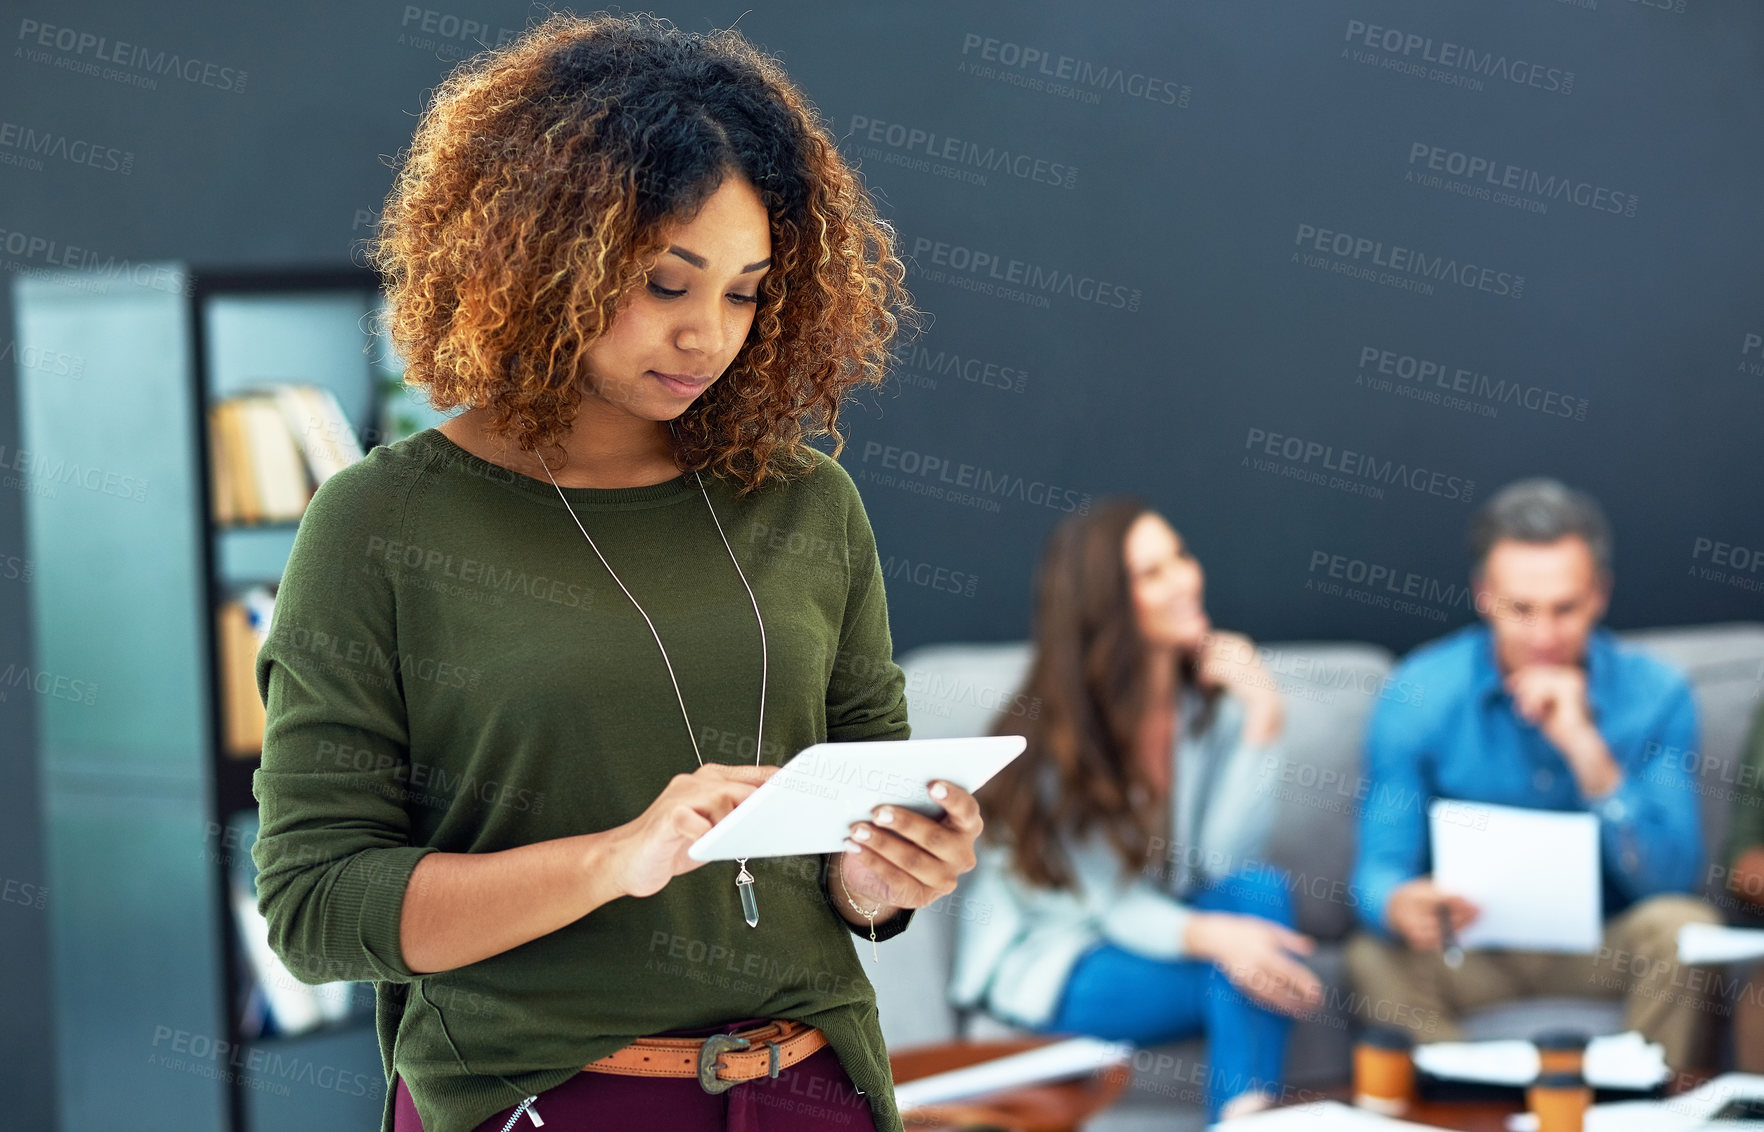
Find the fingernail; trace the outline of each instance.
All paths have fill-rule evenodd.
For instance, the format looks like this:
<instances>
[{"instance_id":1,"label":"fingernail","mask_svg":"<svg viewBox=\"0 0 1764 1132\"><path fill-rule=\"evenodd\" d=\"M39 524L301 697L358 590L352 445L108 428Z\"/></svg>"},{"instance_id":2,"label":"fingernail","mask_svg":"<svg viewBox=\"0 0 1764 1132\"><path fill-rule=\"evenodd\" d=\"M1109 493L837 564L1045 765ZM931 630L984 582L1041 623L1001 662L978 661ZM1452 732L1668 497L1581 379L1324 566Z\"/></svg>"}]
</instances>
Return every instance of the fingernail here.
<instances>
[{"instance_id":1,"label":"fingernail","mask_svg":"<svg viewBox=\"0 0 1764 1132\"><path fill-rule=\"evenodd\" d=\"M846 854L857 854L862 852L862 846L848 839L844 842Z\"/></svg>"},{"instance_id":2,"label":"fingernail","mask_svg":"<svg viewBox=\"0 0 1764 1132\"><path fill-rule=\"evenodd\" d=\"M948 793L947 787L941 783L935 783L930 787L929 792L930 796L940 800L946 797Z\"/></svg>"},{"instance_id":3,"label":"fingernail","mask_svg":"<svg viewBox=\"0 0 1764 1132\"><path fill-rule=\"evenodd\" d=\"M870 837L870 831L866 828L860 827L854 831L853 837L859 841L867 841Z\"/></svg>"},{"instance_id":4,"label":"fingernail","mask_svg":"<svg viewBox=\"0 0 1764 1132\"><path fill-rule=\"evenodd\" d=\"M881 824L890 824L892 820L892 809L884 808L878 812L876 820Z\"/></svg>"}]
</instances>

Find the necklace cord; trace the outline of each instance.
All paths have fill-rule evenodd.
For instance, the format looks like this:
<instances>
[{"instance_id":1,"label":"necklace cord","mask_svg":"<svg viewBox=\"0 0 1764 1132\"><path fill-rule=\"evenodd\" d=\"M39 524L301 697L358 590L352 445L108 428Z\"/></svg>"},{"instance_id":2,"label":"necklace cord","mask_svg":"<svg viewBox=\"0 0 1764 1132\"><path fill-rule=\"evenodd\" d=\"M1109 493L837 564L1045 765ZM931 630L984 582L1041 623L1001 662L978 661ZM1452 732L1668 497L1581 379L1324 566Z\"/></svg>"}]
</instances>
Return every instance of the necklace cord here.
<instances>
[{"instance_id":1,"label":"necklace cord","mask_svg":"<svg viewBox=\"0 0 1764 1132\"><path fill-rule=\"evenodd\" d=\"M657 644L672 684L697 764L702 768L704 763L677 678L658 632L648 614L614 571L588 533L540 453L535 449L534 454L540 461L571 518L609 574L643 618ZM695 468L694 475L713 522L752 604L759 630L762 653L762 677L756 745L755 767L760 766L763 754L763 726L769 662L764 626L755 595L724 532L699 472ZM757 926L757 908L752 895L753 878L746 868L747 857L738 858L737 886L742 895L743 910L749 926Z\"/></svg>"},{"instance_id":2,"label":"necklace cord","mask_svg":"<svg viewBox=\"0 0 1764 1132\"><path fill-rule=\"evenodd\" d=\"M647 613L614 571L582 524L540 453L535 452L571 518L609 574L643 618L658 646L677 699L697 763L703 767L703 761L676 676L657 630ZM756 766L760 765L763 752L764 707L769 667L765 631L756 598L734 554L703 484L701 475L695 470L694 475L720 537L752 604L759 630L762 649L762 684L760 698L758 730L756 734Z\"/></svg>"},{"instance_id":3,"label":"necklace cord","mask_svg":"<svg viewBox=\"0 0 1764 1132\"><path fill-rule=\"evenodd\" d=\"M749 596L755 613L762 646L762 685L760 697L759 723L756 738L756 767L760 762L762 751L761 735L763 737L764 708L768 673L766 636L756 597L742 571L724 532L716 513L710 502L699 471L695 470L694 475L715 525L741 581Z\"/></svg>"}]
</instances>

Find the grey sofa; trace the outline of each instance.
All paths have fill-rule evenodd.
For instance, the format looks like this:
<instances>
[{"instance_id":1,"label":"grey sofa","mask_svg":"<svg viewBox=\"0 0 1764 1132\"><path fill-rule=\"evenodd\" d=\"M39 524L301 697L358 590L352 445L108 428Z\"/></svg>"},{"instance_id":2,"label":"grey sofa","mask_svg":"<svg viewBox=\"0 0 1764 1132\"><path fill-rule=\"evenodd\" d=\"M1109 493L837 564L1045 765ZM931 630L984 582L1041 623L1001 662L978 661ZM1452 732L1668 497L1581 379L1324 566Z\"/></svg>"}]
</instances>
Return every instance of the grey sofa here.
<instances>
[{"instance_id":1,"label":"grey sofa","mask_svg":"<svg viewBox=\"0 0 1764 1132\"><path fill-rule=\"evenodd\" d=\"M1342 963L1342 943L1354 924L1350 878L1356 838L1362 729L1395 659L1386 649L1361 643L1275 642L1261 644L1262 661L1286 694L1289 762L1271 786L1267 803L1278 808L1267 859L1293 877L1297 926L1321 944L1311 964L1329 988L1324 1012L1295 1027L1287 1065L1288 1082L1298 1089L1344 1084L1349 1076L1353 1009ZM1701 714L1702 746L1697 763L1711 864L1720 862L1740 747L1764 689L1764 622L1622 632L1619 636L1677 666L1693 682ZM1011 1036L1015 1031L982 1015L960 1020L945 998L959 918L972 910L958 892L918 914L911 929L882 948L879 964L859 948L877 990L882 1027L891 1049L931 1042ZM928 646L901 656L915 738L984 734L996 710L1019 690L1030 656L1026 641L1001 644ZM1194 1040L1140 1053L1133 1084L1120 1104L1090 1123L1094 1131L1201 1128L1206 1062L1203 1043ZM1473 1036L1525 1036L1548 1022L1572 1021L1597 1033L1621 1029L1617 1007L1593 1000L1536 1000L1497 1007L1465 1021ZM1710 872L1706 894L1727 907L1717 872Z\"/></svg>"}]
</instances>

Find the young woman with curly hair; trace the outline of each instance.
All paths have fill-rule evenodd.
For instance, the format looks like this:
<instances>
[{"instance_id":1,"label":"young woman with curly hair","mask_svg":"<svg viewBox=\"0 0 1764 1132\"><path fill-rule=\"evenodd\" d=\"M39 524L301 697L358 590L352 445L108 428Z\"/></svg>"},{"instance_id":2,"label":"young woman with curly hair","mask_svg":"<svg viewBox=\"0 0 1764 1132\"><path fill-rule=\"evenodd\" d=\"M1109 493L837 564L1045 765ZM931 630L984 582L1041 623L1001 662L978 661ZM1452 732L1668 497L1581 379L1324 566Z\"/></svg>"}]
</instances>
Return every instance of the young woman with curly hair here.
<instances>
[{"instance_id":1,"label":"young woman with curly hair","mask_svg":"<svg viewBox=\"0 0 1764 1132\"><path fill-rule=\"evenodd\" d=\"M873 994L854 946L893 936L972 865L979 810L967 792L940 782L941 820L882 806L837 855L698 864L685 850L794 752L814 742L906 738L904 678L894 663L876 541L850 476L808 440L833 437L846 393L879 382L907 302L891 233L780 66L732 32L683 34L661 20L557 15L448 76L421 120L371 251L388 284L390 335L433 404L458 415L339 472L317 491L301 524L256 672L269 715L257 792L259 897L277 954L304 980L372 979L388 1088L382 1132L464 1132L513 1126L785 1129L900 1127Z\"/></svg>"},{"instance_id":2,"label":"young woman with curly hair","mask_svg":"<svg viewBox=\"0 0 1764 1132\"><path fill-rule=\"evenodd\" d=\"M1290 1015L1306 1014L1321 1002L1321 982L1299 959L1313 944L1295 931L1285 878L1262 861L1271 810L1263 778L1281 759L1282 699L1247 637L1214 630L1204 607L1204 570L1187 544L1162 516L1131 497L1105 499L1063 522L1048 542L1038 576L1035 649L1021 697L1040 706L1032 722L1001 716L999 730L1026 732L1027 751L981 790L993 819L964 899L992 914L963 924L950 995L955 1002L1034 1030L1084 1033L1146 1046L1204 1034L1210 1044L1205 1090L1211 1122L1254 1112L1278 1096Z\"/></svg>"}]
</instances>

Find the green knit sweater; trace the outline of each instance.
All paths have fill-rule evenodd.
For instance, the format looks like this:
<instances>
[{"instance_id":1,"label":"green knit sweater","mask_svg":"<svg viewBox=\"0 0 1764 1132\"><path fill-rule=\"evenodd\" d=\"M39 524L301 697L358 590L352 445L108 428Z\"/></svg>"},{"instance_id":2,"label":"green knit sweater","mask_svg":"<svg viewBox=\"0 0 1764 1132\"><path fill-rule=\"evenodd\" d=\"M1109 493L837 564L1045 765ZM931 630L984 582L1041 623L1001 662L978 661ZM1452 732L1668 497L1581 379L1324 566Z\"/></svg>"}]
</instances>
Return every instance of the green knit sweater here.
<instances>
[{"instance_id":1,"label":"green knit sweater","mask_svg":"<svg viewBox=\"0 0 1764 1132\"><path fill-rule=\"evenodd\" d=\"M372 453L329 479L314 495L295 540L255 675L268 712L261 768L253 777L262 829L253 849L261 907L275 952L301 980L371 979L388 1090L382 1131L392 1132L391 1085L402 1076L428 1132L464 1132L644 1034L758 1017L798 1020L821 1028L882 1129L901 1128L873 990L827 893L824 857L751 860L760 924L743 921L731 862L707 863L646 898L619 898L560 930L464 968L418 976L405 965L398 937L402 899L417 860L431 851L486 852L611 828L636 818L674 776L697 766L679 704L650 630L584 539L551 484L482 460L433 429ZM763 614L769 661L761 761L777 765L813 742L907 738L903 674L894 662L876 542L855 485L842 467L820 452L813 472L737 499L733 485L707 473L703 483ZM704 760L753 763L761 686L760 637L750 602L693 476L629 489L564 488L572 507L665 643ZM878 937L904 929L910 913L878 927Z\"/></svg>"}]
</instances>

